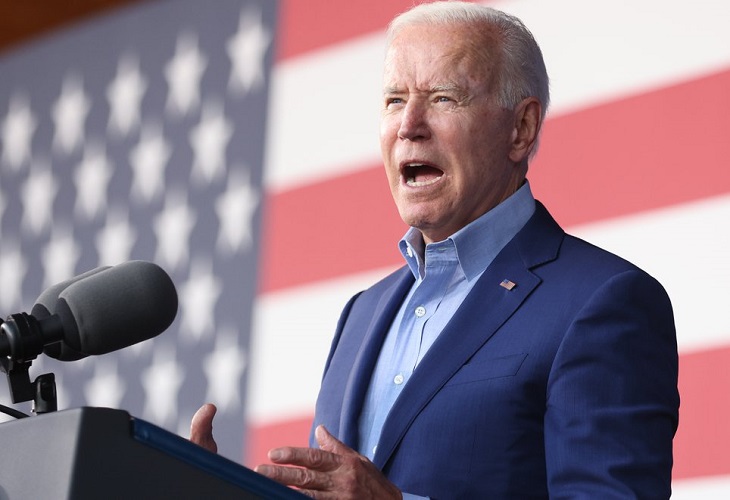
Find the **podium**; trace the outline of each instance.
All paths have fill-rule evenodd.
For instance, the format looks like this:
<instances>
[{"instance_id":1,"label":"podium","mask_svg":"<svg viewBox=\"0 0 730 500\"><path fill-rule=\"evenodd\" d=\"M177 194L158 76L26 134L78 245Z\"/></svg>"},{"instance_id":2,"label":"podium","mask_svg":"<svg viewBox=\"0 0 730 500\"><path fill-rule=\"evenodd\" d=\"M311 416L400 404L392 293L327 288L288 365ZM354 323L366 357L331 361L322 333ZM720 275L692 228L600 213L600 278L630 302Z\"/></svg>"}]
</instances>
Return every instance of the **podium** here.
<instances>
[{"instance_id":1,"label":"podium","mask_svg":"<svg viewBox=\"0 0 730 500\"><path fill-rule=\"evenodd\" d=\"M0 500L34 499L43 500L132 499L136 500L157 499L301 499L305 496L229 460L206 450L176 435L147 422L131 417L126 411L102 408L79 408L40 415L0 424Z\"/></svg>"}]
</instances>

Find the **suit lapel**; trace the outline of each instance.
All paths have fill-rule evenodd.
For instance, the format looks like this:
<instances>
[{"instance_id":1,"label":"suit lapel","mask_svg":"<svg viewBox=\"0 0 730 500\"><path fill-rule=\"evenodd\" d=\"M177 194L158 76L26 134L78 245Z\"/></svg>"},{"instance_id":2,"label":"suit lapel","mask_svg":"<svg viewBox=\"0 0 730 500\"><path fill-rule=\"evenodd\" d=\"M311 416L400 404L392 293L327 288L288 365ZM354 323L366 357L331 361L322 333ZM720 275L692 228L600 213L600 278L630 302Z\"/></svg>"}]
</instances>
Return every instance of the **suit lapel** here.
<instances>
[{"instance_id":1,"label":"suit lapel","mask_svg":"<svg viewBox=\"0 0 730 500\"><path fill-rule=\"evenodd\" d=\"M395 281L382 293L375 308L364 307L363 310L372 314L370 318L352 318L352 324L359 325L369 325L363 336L361 347L358 351L349 375L343 398L342 411L340 418L340 440L352 447L357 447L359 418L375 364L386 335L395 316L414 281L413 275L408 268L404 267L397 273Z\"/></svg>"},{"instance_id":2,"label":"suit lapel","mask_svg":"<svg viewBox=\"0 0 730 500\"><path fill-rule=\"evenodd\" d=\"M527 224L503 250L486 270L421 362L392 408L385 423L374 459L376 465L383 468L413 421L425 406L444 385L494 334L499 328L520 306L542 280L530 270L539 264L555 259L564 233L549 215L542 205L538 204L536 212ZM517 285L510 290L499 284L506 279Z\"/></svg>"}]
</instances>

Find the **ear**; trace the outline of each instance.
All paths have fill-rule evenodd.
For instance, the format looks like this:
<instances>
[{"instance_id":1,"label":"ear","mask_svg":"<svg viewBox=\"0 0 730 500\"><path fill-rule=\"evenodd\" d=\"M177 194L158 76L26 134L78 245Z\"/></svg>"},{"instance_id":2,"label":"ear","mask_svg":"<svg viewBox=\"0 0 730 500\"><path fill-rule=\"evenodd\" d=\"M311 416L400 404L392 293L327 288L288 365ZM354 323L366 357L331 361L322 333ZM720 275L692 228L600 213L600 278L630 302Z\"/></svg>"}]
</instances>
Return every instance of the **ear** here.
<instances>
[{"instance_id":1,"label":"ear","mask_svg":"<svg viewBox=\"0 0 730 500\"><path fill-rule=\"evenodd\" d=\"M519 103L515 109L514 116L514 126L511 138L511 144L510 159L516 163L520 163L528 158L535 145L542 121L542 106L536 97L528 97Z\"/></svg>"}]
</instances>

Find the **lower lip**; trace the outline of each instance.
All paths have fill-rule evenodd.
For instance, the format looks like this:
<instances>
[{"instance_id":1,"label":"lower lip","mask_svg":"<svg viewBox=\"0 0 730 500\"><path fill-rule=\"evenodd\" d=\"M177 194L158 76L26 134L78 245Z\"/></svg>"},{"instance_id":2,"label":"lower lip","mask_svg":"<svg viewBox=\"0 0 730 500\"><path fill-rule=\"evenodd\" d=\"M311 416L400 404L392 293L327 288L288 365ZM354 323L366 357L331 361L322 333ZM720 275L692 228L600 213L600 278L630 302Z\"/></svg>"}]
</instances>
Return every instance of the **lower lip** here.
<instances>
[{"instance_id":1,"label":"lower lip","mask_svg":"<svg viewBox=\"0 0 730 500\"><path fill-rule=\"evenodd\" d=\"M425 181L417 181L414 179L406 179L405 184L409 187L415 188L431 186L437 183L441 180L443 176L439 176Z\"/></svg>"}]
</instances>

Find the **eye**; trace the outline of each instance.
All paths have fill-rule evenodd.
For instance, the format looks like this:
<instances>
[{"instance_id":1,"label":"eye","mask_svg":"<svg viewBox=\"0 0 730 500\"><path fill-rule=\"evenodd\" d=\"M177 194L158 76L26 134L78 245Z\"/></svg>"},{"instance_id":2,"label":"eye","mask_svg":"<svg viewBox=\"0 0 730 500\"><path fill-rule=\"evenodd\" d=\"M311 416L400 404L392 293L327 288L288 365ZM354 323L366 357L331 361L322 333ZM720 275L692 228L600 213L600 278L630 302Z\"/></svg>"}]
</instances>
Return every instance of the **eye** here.
<instances>
[{"instance_id":1,"label":"eye","mask_svg":"<svg viewBox=\"0 0 730 500\"><path fill-rule=\"evenodd\" d=\"M451 102L452 100L450 97L441 95L442 96L437 96L435 100L437 101L435 102Z\"/></svg>"},{"instance_id":2,"label":"eye","mask_svg":"<svg viewBox=\"0 0 730 500\"><path fill-rule=\"evenodd\" d=\"M385 99L385 108L389 108L393 106L398 106L402 105L405 101L401 98L397 97L390 97Z\"/></svg>"}]
</instances>

